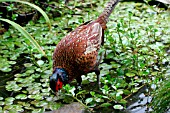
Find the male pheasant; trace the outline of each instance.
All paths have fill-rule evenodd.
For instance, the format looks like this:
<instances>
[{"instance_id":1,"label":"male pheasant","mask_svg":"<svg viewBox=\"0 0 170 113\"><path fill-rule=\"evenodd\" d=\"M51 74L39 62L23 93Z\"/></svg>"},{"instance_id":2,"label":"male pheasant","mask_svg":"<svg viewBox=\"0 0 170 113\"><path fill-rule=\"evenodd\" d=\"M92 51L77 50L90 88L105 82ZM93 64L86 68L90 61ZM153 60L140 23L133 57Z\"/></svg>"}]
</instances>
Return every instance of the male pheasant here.
<instances>
[{"instance_id":1,"label":"male pheasant","mask_svg":"<svg viewBox=\"0 0 170 113\"><path fill-rule=\"evenodd\" d=\"M119 1L120 0L110 0L110 1L100 16L94 21L89 22L81 25L77 28L64 37L58 44L55 49L53 56L53 73L51 77L50 75L50 86L53 91L56 92L60 89L61 89L63 85L70 83L73 79L76 79L78 84L80 85L82 81L81 76L82 75L92 72L95 72L97 76L97 80L99 84L100 83L99 78L100 71L98 68L98 66L100 62L97 57L98 57L98 53L101 45L103 45L104 41L104 31L107 27L106 24L111 13L114 8Z\"/></svg>"}]
</instances>

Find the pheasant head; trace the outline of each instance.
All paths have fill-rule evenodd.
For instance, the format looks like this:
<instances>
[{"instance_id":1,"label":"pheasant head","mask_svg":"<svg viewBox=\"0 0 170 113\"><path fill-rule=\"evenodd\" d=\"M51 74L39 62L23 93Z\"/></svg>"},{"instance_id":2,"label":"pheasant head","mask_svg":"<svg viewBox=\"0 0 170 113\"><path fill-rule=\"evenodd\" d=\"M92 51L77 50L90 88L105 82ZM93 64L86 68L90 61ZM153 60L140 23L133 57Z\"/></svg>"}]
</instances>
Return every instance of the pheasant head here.
<instances>
[{"instance_id":1,"label":"pheasant head","mask_svg":"<svg viewBox=\"0 0 170 113\"><path fill-rule=\"evenodd\" d=\"M68 76L66 72L63 68L56 68L53 73L51 77L50 75L50 85L51 89L55 92L59 92L57 91L60 90L63 86L64 85L68 83Z\"/></svg>"}]
</instances>

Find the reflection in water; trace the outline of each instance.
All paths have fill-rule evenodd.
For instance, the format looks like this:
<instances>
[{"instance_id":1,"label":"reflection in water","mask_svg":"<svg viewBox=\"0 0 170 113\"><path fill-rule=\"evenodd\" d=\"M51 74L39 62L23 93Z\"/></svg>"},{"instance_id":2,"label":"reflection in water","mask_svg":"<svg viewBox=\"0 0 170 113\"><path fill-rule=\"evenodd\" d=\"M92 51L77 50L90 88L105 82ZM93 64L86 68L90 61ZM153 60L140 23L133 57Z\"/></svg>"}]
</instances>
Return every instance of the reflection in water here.
<instances>
[{"instance_id":1,"label":"reflection in water","mask_svg":"<svg viewBox=\"0 0 170 113\"><path fill-rule=\"evenodd\" d=\"M148 90L146 86L143 87L143 88L138 91L138 93L137 93L130 98L129 97L128 103L129 101L128 105L129 104L126 110L124 110L128 113L148 113L152 111L152 108L147 105L151 102L152 98L151 96L147 95L145 95L146 91Z\"/></svg>"},{"instance_id":2,"label":"reflection in water","mask_svg":"<svg viewBox=\"0 0 170 113\"><path fill-rule=\"evenodd\" d=\"M149 104L151 101L152 97L150 96L145 96L144 93L141 93L139 96L139 100L129 106L128 105L127 111L129 111L131 113L144 113L152 111L152 109L146 105Z\"/></svg>"}]
</instances>

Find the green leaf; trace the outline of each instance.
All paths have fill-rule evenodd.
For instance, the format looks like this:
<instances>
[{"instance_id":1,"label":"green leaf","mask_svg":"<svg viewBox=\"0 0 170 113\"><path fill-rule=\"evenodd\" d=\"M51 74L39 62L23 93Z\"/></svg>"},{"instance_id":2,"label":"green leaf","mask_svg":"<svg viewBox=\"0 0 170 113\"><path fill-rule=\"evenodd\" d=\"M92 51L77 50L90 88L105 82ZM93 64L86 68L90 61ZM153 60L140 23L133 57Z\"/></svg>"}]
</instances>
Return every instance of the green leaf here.
<instances>
[{"instance_id":1,"label":"green leaf","mask_svg":"<svg viewBox=\"0 0 170 113\"><path fill-rule=\"evenodd\" d=\"M123 98L122 97L121 95L116 95L116 100L119 101Z\"/></svg>"},{"instance_id":2,"label":"green leaf","mask_svg":"<svg viewBox=\"0 0 170 113\"><path fill-rule=\"evenodd\" d=\"M79 91L76 95L77 96L83 94L87 92L86 90L81 90L83 91Z\"/></svg>"},{"instance_id":3,"label":"green leaf","mask_svg":"<svg viewBox=\"0 0 170 113\"><path fill-rule=\"evenodd\" d=\"M87 98L85 101L86 105L94 100L92 99L94 98Z\"/></svg>"},{"instance_id":4,"label":"green leaf","mask_svg":"<svg viewBox=\"0 0 170 113\"><path fill-rule=\"evenodd\" d=\"M128 103L127 102L125 99L121 99L119 102L119 103L124 104Z\"/></svg>"},{"instance_id":5,"label":"green leaf","mask_svg":"<svg viewBox=\"0 0 170 113\"><path fill-rule=\"evenodd\" d=\"M103 103L99 106L102 107L108 107L112 105L111 103Z\"/></svg>"},{"instance_id":6,"label":"green leaf","mask_svg":"<svg viewBox=\"0 0 170 113\"><path fill-rule=\"evenodd\" d=\"M24 110L21 105L8 105L3 108L9 110L9 113L14 113L23 112Z\"/></svg>"},{"instance_id":7,"label":"green leaf","mask_svg":"<svg viewBox=\"0 0 170 113\"><path fill-rule=\"evenodd\" d=\"M89 93L93 96L95 96L95 92L93 91L92 91Z\"/></svg>"},{"instance_id":8,"label":"green leaf","mask_svg":"<svg viewBox=\"0 0 170 113\"><path fill-rule=\"evenodd\" d=\"M9 110L12 109L13 106L11 105L7 105L6 106L5 105L3 109L5 110ZM15 111L13 112L15 113Z\"/></svg>"},{"instance_id":9,"label":"green leaf","mask_svg":"<svg viewBox=\"0 0 170 113\"><path fill-rule=\"evenodd\" d=\"M6 103L4 101L0 101L0 106L2 106Z\"/></svg>"},{"instance_id":10,"label":"green leaf","mask_svg":"<svg viewBox=\"0 0 170 113\"><path fill-rule=\"evenodd\" d=\"M119 110L123 109L123 106L121 105L114 105L113 108L115 109L119 109Z\"/></svg>"},{"instance_id":11,"label":"green leaf","mask_svg":"<svg viewBox=\"0 0 170 113\"><path fill-rule=\"evenodd\" d=\"M152 75L157 75L158 73L159 72L155 71L150 74Z\"/></svg>"},{"instance_id":12,"label":"green leaf","mask_svg":"<svg viewBox=\"0 0 170 113\"><path fill-rule=\"evenodd\" d=\"M77 89L74 87L68 91L73 95L74 97L75 95L74 91Z\"/></svg>"},{"instance_id":13,"label":"green leaf","mask_svg":"<svg viewBox=\"0 0 170 113\"><path fill-rule=\"evenodd\" d=\"M20 94L15 97L17 99L22 99L20 100L27 99L27 95L25 94Z\"/></svg>"},{"instance_id":14,"label":"green leaf","mask_svg":"<svg viewBox=\"0 0 170 113\"><path fill-rule=\"evenodd\" d=\"M9 97L5 99L5 103L6 105L10 105L14 103L12 102L16 99L12 97Z\"/></svg>"},{"instance_id":15,"label":"green leaf","mask_svg":"<svg viewBox=\"0 0 170 113\"><path fill-rule=\"evenodd\" d=\"M123 93L126 95L128 95L132 93L128 90L126 89L122 91L124 92Z\"/></svg>"},{"instance_id":16,"label":"green leaf","mask_svg":"<svg viewBox=\"0 0 170 113\"><path fill-rule=\"evenodd\" d=\"M126 76L131 77L135 76L135 74L133 73L126 73Z\"/></svg>"},{"instance_id":17,"label":"green leaf","mask_svg":"<svg viewBox=\"0 0 170 113\"><path fill-rule=\"evenodd\" d=\"M130 90L132 91L131 92L135 93L139 90L135 88L134 88Z\"/></svg>"},{"instance_id":18,"label":"green leaf","mask_svg":"<svg viewBox=\"0 0 170 113\"><path fill-rule=\"evenodd\" d=\"M16 61L9 61L9 64L16 64Z\"/></svg>"},{"instance_id":19,"label":"green leaf","mask_svg":"<svg viewBox=\"0 0 170 113\"><path fill-rule=\"evenodd\" d=\"M22 89L19 85L18 87L18 83L17 85L16 81L10 81L6 83L8 84L4 87L6 87L6 90L11 91L18 91Z\"/></svg>"},{"instance_id":20,"label":"green leaf","mask_svg":"<svg viewBox=\"0 0 170 113\"><path fill-rule=\"evenodd\" d=\"M30 63L25 63L24 66L26 67L30 67L34 64Z\"/></svg>"},{"instance_id":21,"label":"green leaf","mask_svg":"<svg viewBox=\"0 0 170 113\"><path fill-rule=\"evenodd\" d=\"M43 98L43 96L39 94L35 94L37 95L29 95L28 98L38 100L42 100Z\"/></svg>"},{"instance_id":22,"label":"green leaf","mask_svg":"<svg viewBox=\"0 0 170 113\"><path fill-rule=\"evenodd\" d=\"M36 106L36 107L40 107L40 106L44 107L48 105L48 102L44 101L41 101L37 100L39 101L35 100L30 103Z\"/></svg>"},{"instance_id":23,"label":"green leaf","mask_svg":"<svg viewBox=\"0 0 170 113\"><path fill-rule=\"evenodd\" d=\"M95 98L95 101L98 102L96 103L103 102L105 101L101 98Z\"/></svg>"},{"instance_id":24,"label":"green leaf","mask_svg":"<svg viewBox=\"0 0 170 113\"><path fill-rule=\"evenodd\" d=\"M0 100L3 100L5 98L1 97L0 96Z\"/></svg>"},{"instance_id":25,"label":"green leaf","mask_svg":"<svg viewBox=\"0 0 170 113\"><path fill-rule=\"evenodd\" d=\"M1 71L6 72L10 72L12 69L8 67L3 67L5 68L0 68Z\"/></svg>"},{"instance_id":26,"label":"green leaf","mask_svg":"<svg viewBox=\"0 0 170 113\"><path fill-rule=\"evenodd\" d=\"M41 66L44 64L44 61L42 60L38 60L37 63L40 67Z\"/></svg>"}]
</instances>

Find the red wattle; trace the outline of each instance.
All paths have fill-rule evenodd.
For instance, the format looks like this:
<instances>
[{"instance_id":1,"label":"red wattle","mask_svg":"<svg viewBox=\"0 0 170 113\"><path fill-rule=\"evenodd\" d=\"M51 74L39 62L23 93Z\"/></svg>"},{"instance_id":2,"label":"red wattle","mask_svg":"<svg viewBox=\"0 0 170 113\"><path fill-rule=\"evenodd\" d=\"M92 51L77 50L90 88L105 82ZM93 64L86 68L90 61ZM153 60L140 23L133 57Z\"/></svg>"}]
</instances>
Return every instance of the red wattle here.
<instances>
[{"instance_id":1,"label":"red wattle","mask_svg":"<svg viewBox=\"0 0 170 113\"><path fill-rule=\"evenodd\" d=\"M63 84L63 83L59 78L58 81L56 83L56 91L57 91L62 88Z\"/></svg>"}]
</instances>

